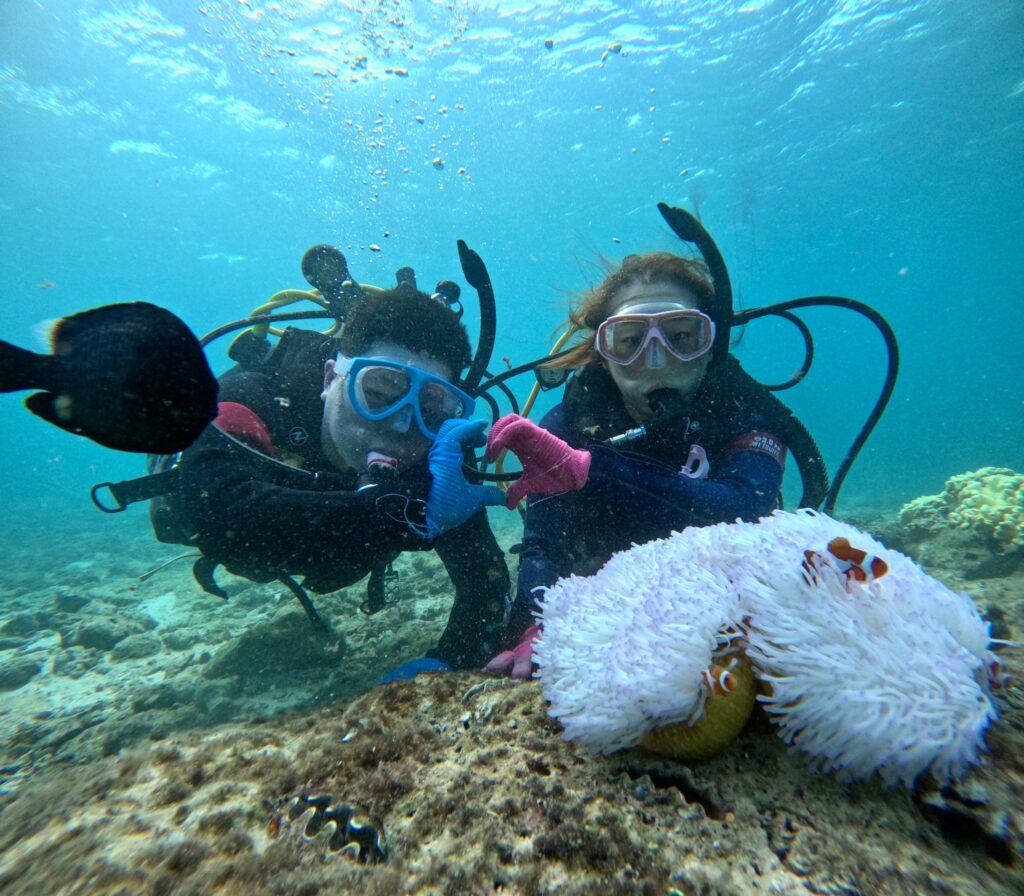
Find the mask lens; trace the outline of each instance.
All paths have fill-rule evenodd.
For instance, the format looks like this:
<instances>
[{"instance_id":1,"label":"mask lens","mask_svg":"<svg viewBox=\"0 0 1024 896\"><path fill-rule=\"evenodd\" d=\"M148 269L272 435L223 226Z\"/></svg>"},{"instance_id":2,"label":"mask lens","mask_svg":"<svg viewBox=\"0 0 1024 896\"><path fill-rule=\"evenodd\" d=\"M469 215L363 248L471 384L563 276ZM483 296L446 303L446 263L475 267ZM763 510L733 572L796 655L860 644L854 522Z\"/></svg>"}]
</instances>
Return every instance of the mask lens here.
<instances>
[{"instance_id":1,"label":"mask lens","mask_svg":"<svg viewBox=\"0 0 1024 896\"><path fill-rule=\"evenodd\" d=\"M371 414L379 414L395 406L408 394L411 384L408 374L400 369L380 366L370 366L360 369L356 376L356 396L365 411Z\"/></svg>"},{"instance_id":2,"label":"mask lens","mask_svg":"<svg viewBox=\"0 0 1024 896\"><path fill-rule=\"evenodd\" d=\"M703 319L690 315L662 320L660 326L662 334L669 348L677 355L683 357L693 357L703 352L710 345L709 332Z\"/></svg>"},{"instance_id":3,"label":"mask lens","mask_svg":"<svg viewBox=\"0 0 1024 896\"><path fill-rule=\"evenodd\" d=\"M417 368L395 362L374 363L369 359L357 358L352 361L348 393L353 407L363 417L370 420L392 419L396 429L405 432L414 413L420 433L426 438L433 439L446 419L470 417L474 408L473 399L445 381Z\"/></svg>"},{"instance_id":4,"label":"mask lens","mask_svg":"<svg viewBox=\"0 0 1024 896\"><path fill-rule=\"evenodd\" d=\"M421 387L419 394L419 406L420 414L425 426L430 430L432 434L436 434L442 424L449 419L462 416L463 409L461 400L451 390L444 387L440 383L428 382Z\"/></svg>"},{"instance_id":5,"label":"mask lens","mask_svg":"<svg viewBox=\"0 0 1024 896\"><path fill-rule=\"evenodd\" d=\"M611 321L602 328L602 345L606 353L621 363L627 363L635 357L644 343L648 328L648 323L636 320Z\"/></svg>"}]
</instances>

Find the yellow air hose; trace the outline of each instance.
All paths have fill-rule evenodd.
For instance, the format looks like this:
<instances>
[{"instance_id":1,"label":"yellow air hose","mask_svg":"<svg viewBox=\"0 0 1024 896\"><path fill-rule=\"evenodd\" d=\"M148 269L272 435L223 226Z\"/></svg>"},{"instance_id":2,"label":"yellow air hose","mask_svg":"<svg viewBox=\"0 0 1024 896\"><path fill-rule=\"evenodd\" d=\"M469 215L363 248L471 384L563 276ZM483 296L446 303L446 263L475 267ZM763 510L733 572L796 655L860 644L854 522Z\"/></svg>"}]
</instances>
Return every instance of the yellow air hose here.
<instances>
[{"instance_id":1,"label":"yellow air hose","mask_svg":"<svg viewBox=\"0 0 1024 896\"><path fill-rule=\"evenodd\" d=\"M298 302L309 301L318 305L325 310L331 310L319 290L284 289L274 294L264 303L252 310L249 316L270 315L284 307ZM257 323L248 330L243 330L232 342L232 348L235 342L249 332L259 339L266 339L268 335L281 336L284 331L267 323ZM383 292L383 288L370 284L358 284L359 290L366 294L371 295ZM334 335L340 328L340 322L336 320L331 327L325 331L325 335Z\"/></svg>"},{"instance_id":2,"label":"yellow air hose","mask_svg":"<svg viewBox=\"0 0 1024 896\"><path fill-rule=\"evenodd\" d=\"M521 416L528 418L531 411L541 390L539 382L535 382L521 410ZM549 352L549 356L557 354L563 347L574 331L570 328L565 331L558 339ZM495 462L495 469L498 474L504 472L504 461L507 451L501 451ZM507 490L509 482L501 482L500 484L503 489Z\"/></svg>"}]
</instances>

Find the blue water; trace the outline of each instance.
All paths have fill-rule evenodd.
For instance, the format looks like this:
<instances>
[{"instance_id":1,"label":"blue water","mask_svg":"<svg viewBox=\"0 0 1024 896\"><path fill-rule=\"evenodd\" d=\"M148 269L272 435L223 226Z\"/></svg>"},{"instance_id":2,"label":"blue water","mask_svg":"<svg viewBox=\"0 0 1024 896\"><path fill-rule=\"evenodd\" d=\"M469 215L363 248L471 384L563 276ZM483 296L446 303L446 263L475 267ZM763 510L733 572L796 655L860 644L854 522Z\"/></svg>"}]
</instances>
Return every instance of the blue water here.
<instances>
[{"instance_id":1,"label":"blue water","mask_svg":"<svg viewBox=\"0 0 1024 896\"><path fill-rule=\"evenodd\" d=\"M654 209L659 199L698 211L730 264L738 303L750 307L801 295L844 294L871 304L889 320L899 336L903 364L894 400L847 481L839 506L887 505L940 490L947 476L987 465L1024 467L1024 385L1021 370L1024 203L1024 8L1018 0L910 2L475 3L21 2L0 8L0 336L40 348L44 322L99 303L140 298L172 308L200 333L245 314L280 288L305 286L297 265L308 245L329 241L342 248L357 279L388 285L398 267L412 265L424 285L460 276L455 241L464 238L486 261L498 294L499 336L492 369L544 353L573 293L599 278L598 258L680 246ZM117 525L88 504L89 484L137 474L142 462L59 432L21 410L19 395L0 398L4 472L0 495L9 512L91 517L95 525ZM885 353L873 327L849 312L822 309L804 315L816 334L816 364L804 384L782 395L812 429L833 471L866 415L884 375ZM801 341L791 326L761 322L751 326L736 351L750 371L769 382L785 379L802 361ZM216 368L225 367L223 341L210 350Z\"/></svg>"}]
</instances>

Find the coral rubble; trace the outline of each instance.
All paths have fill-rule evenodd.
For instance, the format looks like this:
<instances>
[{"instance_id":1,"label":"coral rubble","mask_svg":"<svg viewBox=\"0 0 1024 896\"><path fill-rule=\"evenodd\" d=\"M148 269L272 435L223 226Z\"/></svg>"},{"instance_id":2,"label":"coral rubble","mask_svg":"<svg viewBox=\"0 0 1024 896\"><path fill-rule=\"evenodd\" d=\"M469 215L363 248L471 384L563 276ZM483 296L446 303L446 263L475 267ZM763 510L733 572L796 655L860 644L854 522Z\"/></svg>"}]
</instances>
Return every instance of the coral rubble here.
<instances>
[{"instance_id":1,"label":"coral rubble","mask_svg":"<svg viewBox=\"0 0 1024 896\"><path fill-rule=\"evenodd\" d=\"M732 749L710 762L687 766L653 759L637 751L602 758L566 741L548 716L538 685L486 680L464 673L426 676L381 687L359 698L312 712L171 738L100 761L45 772L0 813L0 889L9 894L64 893L375 894L639 894L672 892L767 893L846 892L901 894L933 892L939 880L948 892L1016 893L1023 887L1020 768L1009 741L997 741L994 764L959 796L947 789L921 800L871 784L845 786L807 770L759 720ZM382 862L359 861L356 850L332 849L331 838L286 821L310 794L331 794L321 805L358 805L386 832L387 856ZM963 806L973 798L999 817L979 820L964 834Z\"/></svg>"}]
</instances>

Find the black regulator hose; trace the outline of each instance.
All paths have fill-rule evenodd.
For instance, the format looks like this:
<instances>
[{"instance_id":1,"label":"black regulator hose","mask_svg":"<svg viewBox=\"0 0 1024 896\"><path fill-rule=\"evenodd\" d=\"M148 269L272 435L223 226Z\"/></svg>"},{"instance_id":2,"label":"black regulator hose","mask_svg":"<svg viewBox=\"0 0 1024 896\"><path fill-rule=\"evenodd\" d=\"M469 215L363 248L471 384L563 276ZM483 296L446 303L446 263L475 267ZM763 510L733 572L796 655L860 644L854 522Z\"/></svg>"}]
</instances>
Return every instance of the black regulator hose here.
<instances>
[{"instance_id":1,"label":"black regulator hose","mask_svg":"<svg viewBox=\"0 0 1024 896\"><path fill-rule=\"evenodd\" d=\"M772 311L778 316L788 321L797 327L804 341L805 349L805 356L802 364L788 380L777 384L761 384L770 391L781 391L792 387L802 381L809 371L813 361L815 348L812 335L809 328L804 321L792 313L784 311Z\"/></svg>"},{"instance_id":2,"label":"black regulator hose","mask_svg":"<svg viewBox=\"0 0 1024 896\"><path fill-rule=\"evenodd\" d=\"M830 296L812 296L785 301L768 306L741 311L734 316L734 324L741 325L763 316L778 315L790 319L789 311L796 308L823 306L846 308L861 314L872 322L882 335L888 355L887 372L879 395L868 417L839 466L821 508L825 513L832 514L841 487L855 459L883 413L894 390L899 368L899 349L895 333L882 315L866 304L846 297Z\"/></svg>"},{"instance_id":3,"label":"black regulator hose","mask_svg":"<svg viewBox=\"0 0 1024 896\"><path fill-rule=\"evenodd\" d=\"M337 316L334 312L327 310L303 310L305 311L282 312L267 314L257 314L221 325L203 336L200 343L204 348L212 342L231 332L256 325L305 320L325 319L338 320Z\"/></svg>"},{"instance_id":4,"label":"black regulator hose","mask_svg":"<svg viewBox=\"0 0 1024 896\"><path fill-rule=\"evenodd\" d=\"M696 246L704 260L712 280L715 295L713 307L707 309L716 323L716 334L712 349L713 356L708 368L712 375L736 375L728 365L731 329L739 322L739 315L734 315L731 282L724 259L714 240L696 217L683 209L659 202L657 208L668 225L679 238ZM734 368L740 372L742 382L736 385L761 391L763 404L771 410L773 423L791 451L801 476L803 491L800 507L818 507L829 491L827 468L818 447L809 432L786 405L739 367L738 362ZM801 378L810 362L806 359ZM810 332L803 328L806 342Z\"/></svg>"},{"instance_id":5,"label":"black regulator hose","mask_svg":"<svg viewBox=\"0 0 1024 896\"><path fill-rule=\"evenodd\" d=\"M480 332L475 355L463 381L469 393L474 394L490 362L496 338L496 309L494 292L488 272L480 256L462 240L458 240L457 244L460 262L466 279L474 288L478 294L480 310Z\"/></svg>"},{"instance_id":6,"label":"black regulator hose","mask_svg":"<svg viewBox=\"0 0 1024 896\"><path fill-rule=\"evenodd\" d=\"M657 207L663 218L676 235L684 241L695 245L703 258L711 277L714 290L714 306L707 310L716 323L716 334L712 348L713 354L710 368L722 367L728 354L731 328L733 324L733 296L730 277L722 255L713 239L697 218L686 210L663 203L658 203Z\"/></svg>"}]
</instances>

